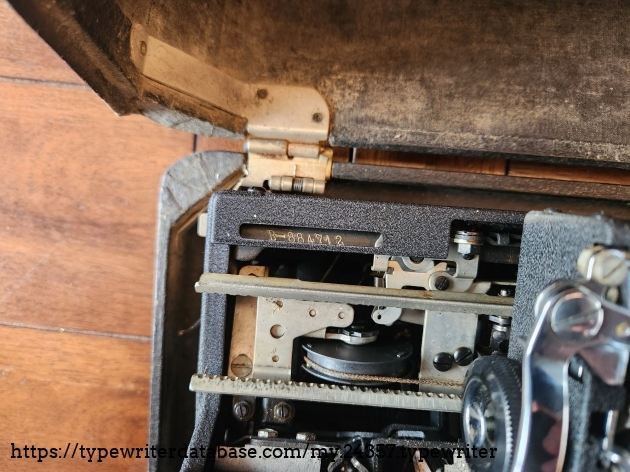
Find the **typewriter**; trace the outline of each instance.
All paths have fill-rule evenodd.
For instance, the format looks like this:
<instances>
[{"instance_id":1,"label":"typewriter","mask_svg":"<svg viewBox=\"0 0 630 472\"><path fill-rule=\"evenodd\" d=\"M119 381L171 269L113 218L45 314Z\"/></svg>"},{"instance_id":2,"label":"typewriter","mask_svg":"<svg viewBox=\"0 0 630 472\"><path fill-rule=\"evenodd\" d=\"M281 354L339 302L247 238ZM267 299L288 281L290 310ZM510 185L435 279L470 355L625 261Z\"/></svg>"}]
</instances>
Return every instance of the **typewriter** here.
<instances>
[{"instance_id":1,"label":"typewriter","mask_svg":"<svg viewBox=\"0 0 630 472\"><path fill-rule=\"evenodd\" d=\"M139 113L166 126L217 138L225 150L201 151L181 159L165 174L160 191L150 432L150 444L187 449L185 456L152 459L150 471L438 471L523 472L630 471L630 417L628 366L630 346L630 183L562 179L559 169L581 170L581 176L602 169L630 169L629 84L628 79L630 7L614 2L438 2L189 0L76 2L11 0L12 5L118 114ZM524 162L550 169L548 176L513 175L507 165ZM465 172L476 156L503 166L499 173ZM456 167L423 166L417 152L440 164L457 155Z\"/></svg>"}]
</instances>

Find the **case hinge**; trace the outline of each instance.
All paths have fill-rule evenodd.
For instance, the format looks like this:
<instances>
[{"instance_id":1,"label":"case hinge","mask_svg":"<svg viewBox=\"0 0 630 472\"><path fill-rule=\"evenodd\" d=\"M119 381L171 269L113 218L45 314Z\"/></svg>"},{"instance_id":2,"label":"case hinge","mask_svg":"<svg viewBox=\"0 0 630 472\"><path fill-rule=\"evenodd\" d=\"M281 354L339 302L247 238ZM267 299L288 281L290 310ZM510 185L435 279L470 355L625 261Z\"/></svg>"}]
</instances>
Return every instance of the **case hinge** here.
<instances>
[{"instance_id":1,"label":"case hinge","mask_svg":"<svg viewBox=\"0 0 630 472\"><path fill-rule=\"evenodd\" d=\"M300 143L295 143L284 140L273 140L250 138L245 142L245 150L247 154L247 174L240 182L239 186L256 187L263 187L266 182L270 190L276 191L297 192L312 194L322 194L331 175L333 150L329 147L322 146L318 144Z\"/></svg>"}]
</instances>

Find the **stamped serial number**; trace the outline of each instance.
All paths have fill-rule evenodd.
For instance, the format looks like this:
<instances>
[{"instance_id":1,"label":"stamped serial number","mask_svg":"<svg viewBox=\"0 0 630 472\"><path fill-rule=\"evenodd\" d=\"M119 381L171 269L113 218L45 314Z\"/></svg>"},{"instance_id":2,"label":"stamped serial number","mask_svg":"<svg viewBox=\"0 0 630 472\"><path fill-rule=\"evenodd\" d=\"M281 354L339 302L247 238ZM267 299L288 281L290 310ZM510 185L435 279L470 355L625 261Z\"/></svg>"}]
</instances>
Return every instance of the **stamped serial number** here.
<instances>
[{"instance_id":1,"label":"stamped serial number","mask_svg":"<svg viewBox=\"0 0 630 472\"><path fill-rule=\"evenodd\" d=\"M240 236L245 239L272 242L278 244L286 244L324 246L332 246L337 247L341 246L358 247L380 247L383 239L379 233L357 231L328 229L250 224L241 225L240 232Z\"/></svg>"},{"instance_id":2,"label":"stamped serial number","mask_svg":"<svg viewBox=\"0 0 630 472\"><path fill-rule=\"evenodd\" d=\"M322 244L329 245L344 246L343 236L338 234L311 233L309 232L295 232L289 231L284 233L271 230L267 230L270 241L276 241L280 240L292 243Z\"/></svg>"}]
</instances>

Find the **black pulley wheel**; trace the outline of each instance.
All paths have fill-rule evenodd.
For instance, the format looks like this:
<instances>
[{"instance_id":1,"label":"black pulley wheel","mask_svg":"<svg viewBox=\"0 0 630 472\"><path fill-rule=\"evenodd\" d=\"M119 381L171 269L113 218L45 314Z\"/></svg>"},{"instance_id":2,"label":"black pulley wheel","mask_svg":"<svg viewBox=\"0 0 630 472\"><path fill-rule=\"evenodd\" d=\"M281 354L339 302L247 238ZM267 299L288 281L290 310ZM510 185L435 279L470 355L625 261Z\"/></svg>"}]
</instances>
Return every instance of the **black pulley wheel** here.
<instances>
[{"instance_id":1,"label":"black pulley wheel","mask_svg":"<svg viewBox=\"0 0 630 472\"><path fill-rule=\"evenodd\" d=\"M309 367L304 366L304 370L316 377L337 383L364 386L386 385L388 381L378 381L366 379L349 378L343 374L349 374L362 376L397 377L405 377L411 372L411 365L409 360L413 353L413 346L409 341L397 342L379 340L363 345L350 345L338 340L308 339L302 346L308 359L316 364Z\"/></svg>"},{"instance_id":2,"label":"black pulley wheel","mask_svg":"<svg viewBox=\"0 0 630 472\"><path fill-rule=\"evenodd\" d=\"M521 368L520 363L502 356L494 355L480 358L474 361L467 373L463 399L462 421L465 447L469 449L468 463L473 472L511 472L521 410ZM478 451L482 448L486 449L485 458Z\"/></svg>"}]
</instances>

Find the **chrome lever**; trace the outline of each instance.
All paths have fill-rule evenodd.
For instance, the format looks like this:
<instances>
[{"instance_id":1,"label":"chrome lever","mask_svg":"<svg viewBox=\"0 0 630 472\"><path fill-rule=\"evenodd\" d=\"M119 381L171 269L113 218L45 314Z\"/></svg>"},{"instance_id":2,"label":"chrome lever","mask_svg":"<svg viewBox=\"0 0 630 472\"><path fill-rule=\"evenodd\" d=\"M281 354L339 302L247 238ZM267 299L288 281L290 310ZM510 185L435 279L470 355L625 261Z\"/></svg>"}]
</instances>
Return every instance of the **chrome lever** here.
<instances>
[{"instance_id":1,"label":"chrome lever","mask_svg":"<svg viewBox=\"0 0 630 472\"><path fill-rule=\"evenodd\" d=\"M608 301L593 291L584 283L572 281L560 281L551 285L541 292L536 303L537 320L523 359L523 391L521 416L513 471L519 472L544 471L562 472L567 447L569 410L568 369L570 360L577 354L583 351L605 349L607 353L606 362L601 361L599 356L585 356L585 361L604 382L612 386L623 384L626 368L610 371L611 356L617 360L617 365L627 366L630 349L630 310ZM527 453L536 443L547 455Z\"/></svg>"}]
</instances>

